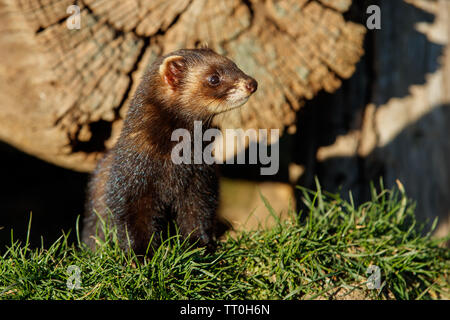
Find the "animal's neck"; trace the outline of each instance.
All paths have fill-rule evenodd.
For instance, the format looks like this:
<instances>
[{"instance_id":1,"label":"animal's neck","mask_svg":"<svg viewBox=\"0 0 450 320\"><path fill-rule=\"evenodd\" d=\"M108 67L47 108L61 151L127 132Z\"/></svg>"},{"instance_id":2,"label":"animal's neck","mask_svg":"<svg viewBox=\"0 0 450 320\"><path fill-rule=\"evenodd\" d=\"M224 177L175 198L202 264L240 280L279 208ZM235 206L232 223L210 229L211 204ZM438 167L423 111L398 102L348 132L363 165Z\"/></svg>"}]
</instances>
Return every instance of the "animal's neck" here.
<instances>
[{"instance_id":1,"label":"animal's neck","mask_svg":"<svg viewBox=\"0 0 450 320\"><path fill-rule=\"evenodd\" d=\"M202 132L211 127L211 119L204 117L194 115L179 109L181 107L168 108L164 108L157 105L147 104L134 109L128 116L125 122L125 126L122 139L128 141L130 145L137 146L139 150L148 152L155 156L170 157L173 148L179 141L179 136L176 137L175 141L172 141L173 134L178 130L186 130L189 134L193 143L195 133L201 128Z\"/></svg>"}]
</instances>

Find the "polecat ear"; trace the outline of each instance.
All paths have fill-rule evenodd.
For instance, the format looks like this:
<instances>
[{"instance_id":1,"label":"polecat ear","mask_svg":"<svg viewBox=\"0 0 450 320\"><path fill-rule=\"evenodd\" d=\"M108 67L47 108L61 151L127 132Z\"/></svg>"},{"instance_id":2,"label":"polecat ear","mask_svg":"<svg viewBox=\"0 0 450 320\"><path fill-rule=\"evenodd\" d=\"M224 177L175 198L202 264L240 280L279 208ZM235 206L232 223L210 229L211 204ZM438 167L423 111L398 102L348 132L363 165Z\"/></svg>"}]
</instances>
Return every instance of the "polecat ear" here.
<instances>
[{"instance_id":1,"label":"polecat ear","mask_svg":"<svg viewBox=\"0 0 450 320\"><path fill-rule=\"evenodd\" d=\"M182 56L169 56L163 61L160 67L160 74L163 78L166 83L173 88L177 87L181 81L184 75L186 67L185 61Z\"/></svg>"}]
</instances>

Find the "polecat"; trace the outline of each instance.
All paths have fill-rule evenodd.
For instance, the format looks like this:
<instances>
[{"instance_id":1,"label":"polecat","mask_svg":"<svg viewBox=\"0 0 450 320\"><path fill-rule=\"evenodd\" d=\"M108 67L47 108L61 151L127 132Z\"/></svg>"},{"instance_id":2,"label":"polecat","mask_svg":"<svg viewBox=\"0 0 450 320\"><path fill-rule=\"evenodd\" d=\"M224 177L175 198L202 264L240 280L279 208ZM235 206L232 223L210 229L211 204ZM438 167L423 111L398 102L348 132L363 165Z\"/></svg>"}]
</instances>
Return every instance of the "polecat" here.
<instances>
[{"instance_id":1,"label":"polecat","mask_svg":"<svg viewBox=\"0 0 450 320\"><path fill-rule=\"evenodd\" d=\"M125 249L131 249L138 254L144 254L150 248L160 245L161 233L165 231L170 221L175 221L182 236L210 249L214 248L215 236L218 226L216 215L218 203L218 174L215 165L199 164L174 164L171 158L171 151L175 143L171 139L172 131L182 128L193 132L194 121L202 121L204 131L211 126L211 120L214 115L236 108L244 104L257 88L257 82L238 68L235 63L209 49L182 49L159 58L147 70L132 100L118 141L99 163L90 180L82 238L91 248L95 248L94 235L104 236L98 222L97 214L105 220L109 212L116 228L120 246Z\"/></svg>"}]
</instances>

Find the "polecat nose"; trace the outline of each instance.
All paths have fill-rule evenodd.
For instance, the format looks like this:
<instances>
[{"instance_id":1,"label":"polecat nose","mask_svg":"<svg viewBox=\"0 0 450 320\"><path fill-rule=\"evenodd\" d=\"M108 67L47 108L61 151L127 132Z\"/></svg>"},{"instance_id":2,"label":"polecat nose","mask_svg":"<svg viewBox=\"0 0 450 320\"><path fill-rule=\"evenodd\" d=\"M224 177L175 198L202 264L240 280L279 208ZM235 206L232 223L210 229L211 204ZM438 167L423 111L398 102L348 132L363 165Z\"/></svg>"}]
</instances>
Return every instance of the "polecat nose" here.
<instances>
[{"instance_id":1,"label":"polecat nose","mask_svg":"<svg viewBox=\"0 0 450 320\"><path fill-rule=\"evenodd\" d=\"M250 93L254 93L257 89L258 85L257 81L252 78L250 78L247 82L245 86L246 88Z\"/></svg>"}]
</instances>

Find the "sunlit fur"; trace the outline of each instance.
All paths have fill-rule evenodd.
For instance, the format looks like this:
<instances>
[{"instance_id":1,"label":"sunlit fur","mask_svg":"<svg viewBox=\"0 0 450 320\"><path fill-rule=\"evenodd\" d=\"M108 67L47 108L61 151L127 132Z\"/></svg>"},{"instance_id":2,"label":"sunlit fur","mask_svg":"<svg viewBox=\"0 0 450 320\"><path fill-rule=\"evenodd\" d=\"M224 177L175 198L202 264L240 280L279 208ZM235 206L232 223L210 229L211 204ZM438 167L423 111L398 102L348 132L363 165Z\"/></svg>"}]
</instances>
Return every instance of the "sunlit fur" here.
<instances>
[{"instance_id":1,"label":"sunlit fur","mask_svg":"<svg viewBox=\"0 0 450 320\"><path fill-rule=\"evenodd\" d=\"M192 112L199 113L199 115L208 115L225 112L241 106L247 101L251 94L245 87L245 83L254 80L239 69L234 62L223 56L217 54L210 49L198 49L194 51L182 50L175 52L165 59L170 62L175 55L183 58L187 69L185 75L179 85L173 92L172 98L183 105L189 105ZM220 77L221 83L217 86L210 86L208 82L208 77L216 73ZM160 71L165 70L164 66Z\"/></svg>"},{"instance_id":2,"label":"sunlit fur","mask_svg":"<svg viewBox=\"0 0 450 320\"><path fill-rule=\"evenodd\" d=\"M148 250L149 240L153 238L149 252L159 245L162 233L166 230L171 221L175 221L182 236L186 237L190 234L190 240L213 249L216 237L223 229L223 224L217 220L216 213L218 202L218 174L215 165L199 164L189 164L175 165L171 159L171 150L178 143L170 140L174 130L183 128L193 133L194 121L202 121L204 130L208 129L214 116L242 105L256 89L256 81L244 73L230 60L209 49L182 49L157 59L146 72L132 100L118 141L99 163L90 181L83 232L83 241L94 249L95 245L94 237L99 226L96 211L100 217L105 218L110 211L112 220L117 229L117 235L120 245L125 249L132 249L138 254L143 254ZM221 83L213 87L208 80L212 74L219 74ZM103 237L101 229L98 236Z\"/></svg>"}]
</instances>

